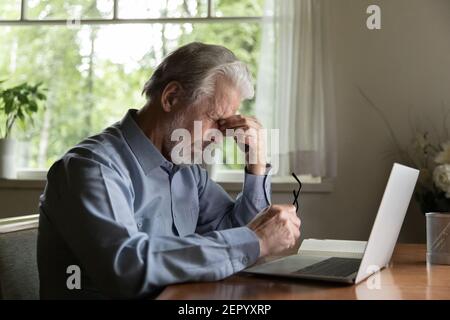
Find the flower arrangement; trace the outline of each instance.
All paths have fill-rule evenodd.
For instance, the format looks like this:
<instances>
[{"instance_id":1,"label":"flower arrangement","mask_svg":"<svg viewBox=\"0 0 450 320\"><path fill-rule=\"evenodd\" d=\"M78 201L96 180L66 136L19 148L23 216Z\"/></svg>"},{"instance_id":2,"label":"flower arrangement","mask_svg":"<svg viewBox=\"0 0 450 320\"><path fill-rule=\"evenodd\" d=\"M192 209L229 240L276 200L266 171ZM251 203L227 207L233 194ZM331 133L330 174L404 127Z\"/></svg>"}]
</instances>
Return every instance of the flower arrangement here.
<instances>
[{"instance_id":1,"label":"flower arrangement","mask_svg":"<svg viewBox=\"0 0 450 320\"><path fill-rule=\"evenodd\" d=\"M433 144L429 138L429 133L423 132L416 135L413 144L414 153L410 156L415 166L420 169L420 174L417 189L416 187L415 197L421 207L422 212L450 212L450 140Z\"/></svg>"},{"instance_id":2,"label":"flower arrangement","mask_svg":"<svg viewBox=\"0 0 450 320\"><path fill-rule=\"evenodd\" d=\"M395 134L387 118L383 113L364 92L361 88L358 88L361 94L372 108L376 111L387 127L396 148L397 157L403 163L421 170L415 191L414 196L420 206L422 213L435 212L450 213L450 140L449 131L446 126L447 124L447 116L444 117L443 133L431 136L430 132L425 130L414 129L414 136L411 144L407 148L403 148L397 139Z\"/></svg>"}]
</instances>

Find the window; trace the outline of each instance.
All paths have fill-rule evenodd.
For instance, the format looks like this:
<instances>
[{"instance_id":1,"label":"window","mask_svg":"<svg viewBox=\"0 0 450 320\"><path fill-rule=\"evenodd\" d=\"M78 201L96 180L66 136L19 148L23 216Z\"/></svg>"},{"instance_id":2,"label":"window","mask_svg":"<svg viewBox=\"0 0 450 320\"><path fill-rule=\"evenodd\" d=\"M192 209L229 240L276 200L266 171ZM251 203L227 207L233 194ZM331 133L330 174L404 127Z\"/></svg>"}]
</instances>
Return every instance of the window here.
<instances>
[{"instance_id":1,"label":"window","mask_svg":"<svg viewBox=\"0 0 450 320\"><path fill-rule=\"evenodd\" d=\"M238 57L249 65L256 80L261 31L260 20L262 13L263 0L93 0L1 0L0 5L0 44L2 51L0 58L0 80L7 80L2 86L11 86L25 81L33 83L42 82L48 90L46 109L40 112L33 127L25 133L15 132L15 136L21 141L20 167L46 169L69 148L84 138L97 132L121 119L127 109L141 107L146 100L140 95L143 85L162 58L172 49L192 41L198 41L224 45L233 51ZM241 111L245 114L253 114L254 100L243 103ZM226 152L231 152L235 145L228 143Z\"/></svg>"}]
</instances>

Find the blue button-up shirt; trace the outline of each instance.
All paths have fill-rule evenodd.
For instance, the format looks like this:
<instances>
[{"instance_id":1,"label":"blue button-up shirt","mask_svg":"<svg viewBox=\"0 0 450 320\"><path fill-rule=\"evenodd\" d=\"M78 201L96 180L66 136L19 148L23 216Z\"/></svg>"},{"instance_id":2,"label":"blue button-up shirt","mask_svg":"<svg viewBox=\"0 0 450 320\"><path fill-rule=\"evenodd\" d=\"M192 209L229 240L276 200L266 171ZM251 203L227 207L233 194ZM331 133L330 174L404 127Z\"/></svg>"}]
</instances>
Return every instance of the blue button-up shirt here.
<instances>
[{"instance_id":1,"label":"blue button-up shirt","mask_svg":"<svg viewBox=\"0 0 450 320\"><path fill-rule=\"evenodd\" d=\"M242 192L235 201L217 184L210 179L207 172L198 165L186 166L177 166L167 161L140 129L134 119L135 110L130 110L123 120L108 128L103 132L85 140L70 150L50 168L46 188L40 200L40 217L38 243L38 263L40 280L41 298L100 298L105 297L136 298L154 295L163 287L170 284L191 281L212 281L222 279L247 267L255 262L259 255L259 241L254 232L245 226L259 212L270 204L270 176L257 176L246 173ZM69 266L79 266L81 275L80 290L76 285L76 270Z\"/></svg>"}]
</instances>

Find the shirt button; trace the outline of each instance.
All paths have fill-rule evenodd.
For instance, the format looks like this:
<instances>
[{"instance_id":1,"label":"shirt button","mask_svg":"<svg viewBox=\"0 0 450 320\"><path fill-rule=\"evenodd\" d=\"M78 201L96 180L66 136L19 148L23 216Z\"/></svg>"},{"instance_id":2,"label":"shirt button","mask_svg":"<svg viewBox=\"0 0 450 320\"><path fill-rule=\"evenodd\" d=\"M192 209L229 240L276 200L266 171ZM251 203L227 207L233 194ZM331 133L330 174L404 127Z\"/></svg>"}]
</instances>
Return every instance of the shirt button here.
<instances>
[{"instance_id":1,"label":"shirt button","mask_svg":"<svg viewBox=\"0 0 450 320\"><path fill-rule=\"evenodd\" d=\"M242 263L246 265L247 264L249 260L247 256L244 256L242 259Z\"/></svg>"},{"instance_id":2,"label":"shirt button","mask_svg":"<svg viewBox=\"0 0 450 320\"><path fill-rule=\"evenodd\" d=\"M137 225L139 229L142 228L142 223L138 223Z\"/></svg>"}]
</instances>

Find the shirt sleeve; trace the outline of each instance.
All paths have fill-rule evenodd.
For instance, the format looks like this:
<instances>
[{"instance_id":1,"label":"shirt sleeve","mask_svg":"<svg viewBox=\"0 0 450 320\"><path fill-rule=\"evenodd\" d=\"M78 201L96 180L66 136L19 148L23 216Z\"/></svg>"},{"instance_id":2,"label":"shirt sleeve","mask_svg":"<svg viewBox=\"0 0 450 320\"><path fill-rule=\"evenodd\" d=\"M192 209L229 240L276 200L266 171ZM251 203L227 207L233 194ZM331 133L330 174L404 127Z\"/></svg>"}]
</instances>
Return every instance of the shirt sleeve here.
<instances>
[{"instance_id":1,"label":"shirt sleeve","mask_svg":"<svg viewBox=\"0 0 450 320\"><path fill-rule=\"evenodd\" d=\"M220 231L212 231L202 235L194 234L182 238L174 236L152 237L138 230L134 219L132 194L126 179L105 164L95 160L71 156L62 160L56 173L49 177L49 184L58 191L54 195L58 200L58 213L53 213L49 218L79 262L83 270L102 293L110 297L129 298L141 297L158 290L162 287L171 284L189 281L213 281L222 279L253 264L259 256L259 241L253 231L246 227L241 227Z\"/></svg>"},{"instance_id":2,"label":"shirt sleeve","mask_svg":"<svg viewBox=\"0 0 450 320\"><path fill-rule=\"evenodd\" d=\"M221 230L238 227L245 226L260 212L271 204L271 177L269 173L272 167L268 164L266 170L266 175L254 175L245 171L245 175L242 192L238 195L234 201L222 187L210 179L206 170L197 165L198 171L199 205L200 209L198 222L196 232L201 234L216 230Z\"/></svg>"}]
</instances>

